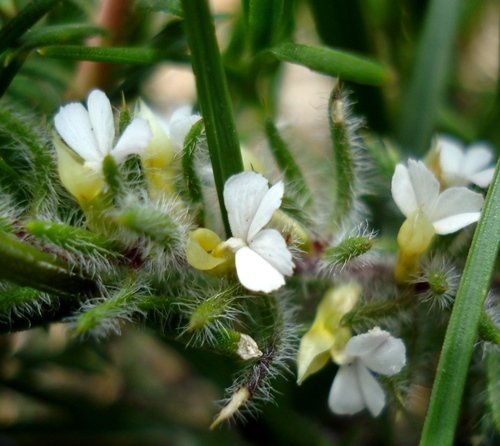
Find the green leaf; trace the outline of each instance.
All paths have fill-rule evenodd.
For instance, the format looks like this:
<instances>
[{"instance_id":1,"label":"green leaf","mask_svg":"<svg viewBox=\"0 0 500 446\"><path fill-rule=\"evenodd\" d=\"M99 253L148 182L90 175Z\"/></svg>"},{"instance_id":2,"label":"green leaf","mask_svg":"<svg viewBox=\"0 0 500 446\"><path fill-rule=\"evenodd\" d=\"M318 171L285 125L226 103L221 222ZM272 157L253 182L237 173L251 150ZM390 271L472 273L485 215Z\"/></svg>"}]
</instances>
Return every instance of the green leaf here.
<instances>
[{"instance_id":1,"label":"green leaf","mask_svg":"<svg viewBox=\"0 0 500 446\"><path fill-rule=\"evenodd\" d=\"M297 190L299 196L305 198L308 204L312 202L312 197L299 166L298 166L288 148L286 143L281 136L272 121L268 120L265 125L265 130L271 151L279 167L288 181L294 185Z\"/></svg>"},{"instance_id":2,"label":"green leaf","mask_svg":"<svg viewBox=\"0 0 500 446\"><path fill-rule=\"evenodd\" d=\"M1 175L15 181L19 180L20 177L17 171L14 169L0 156L0 171Z\"/></svg>"},{"instance_id":3,"label":"green leaf","mask_svg":"<svg viewBox=\"0 0 500 446\"><path fill-rule=\"evenodd\" d=\"M334 209L335 213L333 220L337 225L344 219L353 208L354 196L354 188L356 181L353 144L351 132L348 121L348 114L345 99L342 94L340 87L338 85L330 94L328 113L329 111L329 124L333 148L335 173Z\"/></svg>"},{"instance_id":4,"label":"green leaf","mask_svg":"<svg viewBox=\"0 0 500 446\"><path fill-rule=\"evenodd\" d=\"M377 23L377 15L373 10L373 3L379 5L387 0L347 1L323 0L307 0L307 4L311 10L315 25L315 29L323 45L371 57L383 57L387 60L396 61L396 59L389 59L380 46L374 42L374 36L380 32L385 33L393 24ZM354 98L353 105L354 110L366 120L367 127L378 133L386 134L390 131L387 106L382 89L368 85L364 85L356 83L350 83L349 88ZM390 14L396 14L403 6L391 3ZM400 42L389 42L393 35L388 38L388 44L400 45Z\"/></svg>"},{"instance_id":5,"label":"green leaf","mask_svg":"<svg viewBox=\"0 0 500 446\"><path fill-rule=\"evenodd\" d=\"M122 176L118 166L116 162L112 156L109 154L104 157L102 165L103 175L106 183L108 187L109 197L112 200L117 200L124 192L124 188Z\"/></svg>"},{"instance_id":6,"label":"green leaf","mask_svg":"<svg viewBox=\"0 0 500 446\"><path fill-rule=\"evenodd\" d=\"M183 17L183 12L182 5L180 0L136 0L136 6L143 9L155 11L160 11L170 13L179 17Z\"/></svg>"},{"instance_id":7,"label":"green leaf","mask_svg":"<svg viewBox=\"0 0 500 446\"><path fill-rule=\"evenodd\" d=\"M77 294L85 294L95 291L96 287L94 282L77 274L61 261L44 252L5 234L0 233L0 279L9 281L24 287L28 287L60 295L73 296Z\"/></svg>"},{"instance_id":8,"label":"green leaf","mask_svg":"<svg viewBox=\"0 0 500 446\"><path fill-rule=\"evenodd\" d=\"M119 331L119 325L122 320L130 320L133 313L140 312L136 304L140 299L136 288L127 285L119 292L113 296L102 300L79 316L76 322L75 330L77 334L84 334L95 329Z\"/></svg>"},{"instance_id":9,"label":"green leaf","mask_svg":"<svg viewBox=\"0 0 500 446\"><path fill-rule=\"evenodd\" d=\"M192 127L185 139L182 155L182 168L184 183L186 187L187 194L190 200L197 208L198 214L198 218L194 219L203 224L204 219L203 195L201 182L195 169L196 150L199 146L200 142L201 134L204 128L203 120L200 120Z\"/></svg>"},{"instance_id":10,"label":"green leaf","mask_svg":"<svg viewBox=\"0 0 500 446\"><path fill-rule=\"evenodd\" d=\"M500 242L500 160L497 164L495 176L489 189L480 220L476 228L448 326L441 354L435 381L421 439L421 446L445 446L452 445L468 369L477 335L481 316Z\"/></svg>"},{"instance_id":11,"label":"green leaf","mask_svg":"<svg viewBox=\"0 0 500 446\"><path fill-rule=\"evenodd\" d=\"M326 249L322 255L322 259L333 266L343 266L352 260L368 252L373 246L373 237L362 235L354 236L347 238L337 245Z\"/></svg>"},{"instance_id":12,"label":"green leaf","mask_svg":"<svg viewBox=\"0 0 500 446\"><path fill-rule=\"evenodd\" d=\"M290 0L244 0L243 5L246 18L247 32L252 48L256 51L271 46L282 38L291 27L289 26L293 19L293 8Z\"/></svg>"},{"instance_id":13,"label":"green leaf","mask_svg":"<svg viewBox=\"0 0 500 446\"><path fill-rule=\"evenodd\" d=\"M55 169L54 160L49 150L47 141L39 134L30 121L26 120L9 110L4 109L0 109L0 134L8 135L12 141L18 144L18 151L24 150L29 161L30 169L28 175L23 175L29 177L29 183L33 199L31 206L34 211L47 205L47 197L53 193L53 186L52 181Z\"/></svg>"},{"instance_id":14,"label":"green leaf","mask_svg":"<svg viewBox=\"0 0 500 446\"><path fill-rule=\"evenodd\" d=\"M30 233L36 237L54 244L68 250L78 252L84 254L112 254L108 251L112 248L112 242L106 238L102 236L85 229L72 226L61 223L57 223L41 220L32 220L24 223L24 228Z\"/></svg>"},{"instance_id":15,"label":"green leaf","mask_svg":"<svg viewBox=\"0 0 500 446\"><path fill-rule=\"evenodd\" d=\"M49 46L40 48L38 52L41 56L53 58L73 60L82 60L141 65L150 65L161 61L167 58L168 54L160 50L151 48L135 48L113 47L92 47L76 45L59 45L57 46Z\"/></svg>"},{"instance_id":16,"label":"green leaf","mask_svg":"<svg viewBox=\"0 0 500 446\"><path fill-rule=\"evenodd\" d=\"M156 209L138 205L130 204L116 213L114 218L116 222L123 226L133 233L140 235L157 242L163 246L171 248L177 244L179 237L179 228L172 218L168 214Z\"/></svg>"},{"instance_id":17,"label":"green leaf","mask_svg":"<svg viewBox=\"0 0 500 446\"><path fill-rule=\"evenodd\" d=\"M19 12L18 15L5 24L0 31L0 53L4 52L7 48L15 46L17 40L37 22L41 18L54 7L60 0L36 0L28 3L26 7Z\"/></svg>"},{"instance_id":18,"label":"green leaf","mask_svg":"<svg viewBox=\"0 0 500 446\"><path fill-rule=\"evenodd\" d=\"M429 3L429 7L415 57L410 80L405 96L402 100L399 127L399 140L404 150L418 154L423 154L429 147L432 134L445 90L447 80L453 66L453 47L458 29L460 10L463 3L459 0L433 0Z\"/></svg>"},{"instance_id":19,"label":"green leaf","mask_svg":"<svg viewBox=\"0 0 500 446\"><path fill-rule=\"evenodd\" d=\"M24 52L15 54L12 58L9 57L7 62L4 61L5 66L0 66L0 97L2 97L22 67L27 57L27 53ZM0 58L0 65L2 61Z\"/></svg>"},{"instance_id":20,"label":"green leaf","mask_svg":"<svg viewBox=\"0 0 500 446\"><path fill-rule=\"evenodd\" d=\"M0 312L4 313L16 308L17 308L31 304L37 304L37 301L41 300L42 294L38 291L31 288L10 287L0 291Z\"/></svg>"},{"instance_id":21,"label":"green leaf","mask_svg":"<svg viewBox=\"0 0 500 446\"><path fill-rule=\"evenodd\" d=\"M289 42L285 42L270 49L270 53L280 60L304 66L314 71L358 83L377 86L387 84L391 79L390 72L385 66L378 62L372 60L349 52L323 47L315 47L299 44Z\"/></svg>"},{"instance_id":22,"label":"green leaf","mask_svg":"<svg viewBox=\"0 0 500 446\"><path fill-rule=\"evenodd\" d=\"M19 41L23 49L32 49L38 47L52 45L59 45L70 42L77 41L96 35L105 35L106 31L102 28L96 26L84 24L70 24L68 25L58 25L39 27L29 31L20 38Z\"/></svg>"},{"instance_id":23,"label":"green leaf","mask_svg":"<svg viewBox=\"0 0 500 446\"><path fill-rule=\"evenodd\" d=\"M216 39L214 26L207 0L183 0L183 7L185 14L185 28L191 52L192 63L195 76L198 96L206 131L208 145L222 217L227 235L231 233L224 204L223 195L224 184L230 176L243 171L243 164L232 109L228 88Z\"/></svg>"},{"instance_id":24,"label":"green leaf","mask_svg":"<svg viewBox=\"0 0 500 446\"><path fill-rule=\"evenodd\" d=\"M490 342L494 344L500 345L500 327L497 326L489 314L484 310L483 311L480 319L479 328L479 334L482 340L486 342Z\"/></svg>"},{"instance_id":25,"label":"green leaf","mask_svg":"<svg viewBox=\"0 0 500 446\"><path fill-rule=\"evenodd\" d=\"M54 87L55 91L63 91L71 80L71 72L60 64L58 61L45 59L35 55L35 57L31 57L23 67L22 71L22 75L32 81L45 81L50 83ZM46 91L39 93L39 97L46 96Z\"/></svg>"}]
</instances>

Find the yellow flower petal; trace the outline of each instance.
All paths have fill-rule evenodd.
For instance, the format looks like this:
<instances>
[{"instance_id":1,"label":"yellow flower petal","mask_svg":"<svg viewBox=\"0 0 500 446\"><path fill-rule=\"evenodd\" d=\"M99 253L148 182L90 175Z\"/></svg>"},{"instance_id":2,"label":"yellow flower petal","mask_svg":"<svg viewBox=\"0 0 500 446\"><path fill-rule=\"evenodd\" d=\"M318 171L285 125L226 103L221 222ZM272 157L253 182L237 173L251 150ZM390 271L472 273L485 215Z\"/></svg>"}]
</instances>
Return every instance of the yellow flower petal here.
<instances>
[{"instance_id":1,"label":"yellow flower petal","mask_svg":"<svg viewBox=\"0 0 500 446\"><path fill-rule=\"evenodd\" d=\"M81 204L89 202L93 199L103 190L104 184L104 180L101 173L84 165L83 161L79 160L72 150L67 147L57 135L54 135L53 141L57 154L58 171L61 181L65 187Z\"/></svg>"},{"instance_id":2,"label":"yellow flower petal","mask_svg":"<svg viewBox=\"0 0 500 446\"><path fill-rule=\"evenodd\" d=\"M221 241L217 234L210 230L205 228L199 228L189 234L186 244L186 255L188 263L195 268L204 271L211 272L215 274L221 274L225 273L232 268L234 261L234 255Z\"/></svg>"},{"instance_id":3,"label":"yellow flower petal","mask_svg":"<svg viewBox=\"0 0 500 446\"><path fill-rule=\"evenodd\" d=\"M419 258L429 247L435 234L435 230L431 221L424 213L417 210L409 215L401 227L397 237L397 241L400 249L395 271L395 277L398 282L405 282L411 279L418 269Z\"/></svg>"},{"instance_id":4,"label":"yellow flower petal","mask_svg":"<svg viewBox=\"0 0 500 446\"><path fill-rule=\"evenodd\" d=\"M338 363L342 363L344 346L351 336L350 329L340 326L340 322L343 316L355 306L361 293L360 285L352 282L341 285L328 291L318 307L315 319L310 329L302 338L297 359L298 371L298 384L302 383L307 377L321 369L331 357Z\"/></svg>"},{"instance_id":5,"label":"yellow flower petal","mask_svg":"<svg viewBox=\"0 0 500 446\"><path fill-rule=\"evenodd\" d=\"M175 153L171 140L166 130L152 110L143 102L140 102L138 115L147 121L152 133L152 137L149 143L146 147L142 156L142 162L149 189L153 196L161 195L163 193L173 193L175 189L175 172L173 168Z\"/></svg>"},{"instance_id":6,"label":"yellow flower petal","mask_svg":"<svg viewBox=\"0 0 500 446\"><path fill-rule=\"evenodd\" d=\"M312 329L307 332L301 340L297 359L298 373L297 383L300 385L307 377L321 369L328 361L330 357L330 350L336 340L333 334L323 329Z\"/></svg>"},{"instance_id":7,"label":"yellow flower petal","mask_svg":"<svg viewBox=\"0 0 500 446\"><path fill-rule=\"evenodd\" d=\"M318 307L316 318L313 325L322 324L332 333L338 329L341 318L348 312L352 310L358 301L362 290L360 285L354 282L348 282L350 283L343 284L331 289L327 292Z\"/></svg>"}]
</instances>

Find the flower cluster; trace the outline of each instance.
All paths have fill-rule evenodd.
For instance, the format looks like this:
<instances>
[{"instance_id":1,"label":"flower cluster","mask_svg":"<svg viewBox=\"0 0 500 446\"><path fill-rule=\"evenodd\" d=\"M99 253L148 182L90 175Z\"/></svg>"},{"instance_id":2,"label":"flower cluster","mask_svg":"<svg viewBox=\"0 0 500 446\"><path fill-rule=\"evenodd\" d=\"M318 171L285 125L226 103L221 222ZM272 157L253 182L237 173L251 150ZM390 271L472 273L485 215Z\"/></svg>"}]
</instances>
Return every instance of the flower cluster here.
<instances>
[{"instance_id":1,"label":"flower cluster","mask_svg":"<svg viewBox=\"0 0 500 446\"><path fill-rule=\"evenodd\" d=\"M368 332L352 337L347 343L344 350L346 357L339 369L331 387L328 402L330 408L334 413L352 415L366 408L374 416L378 416L385 405L385 395L382 388L370 371L381 375L390 376L399 373L406 363L406 349L401 339L392 337L388 332L376 327Z\"/></svg>"},{"instance_id":2,"label":"flower cluster","mask_svg":"<svg viewBox=\"0 0 500 446\"><path fill-rule=\"evenodd\" d=\"M110 101L102 91L94 90L88 96L86 109L81 103L70 103L60 108L54 119L55 127L62 140L55 138L55 145L57 150L59 162L59 173L64 186L81 202L90 201L100 193L104 185L104 181L102 177L102 167L104 159L108 156L112 157L116 163L121 163L130 155L143 153L151 138L151 131L146 121L140 118L136 118L128 125L115 144L116 131Z\"/></svg>"},{"instance_id":3,"label":"flower cluster","mask_svg":"<svg viewBox=\"0 0 500 446\"><path fill-rule=\"evenodd\" d=\"M172 190L173 177L168 173L173 160L175 150L180 148L186 135L193 124L200 119L200 115L193 115L188 107L182 107L175 112L166 126L144 103L140 104L137 115L128 125L116 141L116 129L110 101L102 91L93 89L87 97L87 109L80 103L74 102L61 107L54 118L55 128L60 138L54 138L54 143L58 153L60 178L67 189L81 202L89 201L95 197L103 190L104 182L102 175L103 162L108 155L119 165L130 155L138 155L142 158L146 175L150 181L150 186L157 189L162 188L167 191ZM166 171L167 177L161 177Z\"/></svg>"},{"instance_id":4,"label":"flower cluster","mask_svg":"<svg viewBox=\"0 0 500 446\"><path fill-rule=\"evenodd\" d=\"M237 173L226 180L222 195L230 230L226 241L220 237L221 228L205 219L191 219L181 232L176 226L170 233L168 217L171 211L187 213L201 203L184 201L185 190L179 187L179 151L190 152L189 148L203 138L201 117L185 106L178 110L165 122L142 102L137 105L135 115L118 137L110 102L103 92L94 89L88 96L86 109L81 103L71 103L60 108L53 120L57 133L54 137L61 180L86 213L98 206L98 199L106 194L110 182L106 170L111 163L119 173L129 165L119 166L131 155L139 156L146 190L132 200L136 185L130 188L128 198L116 193L110 201L118 208L129 202L141 203L137 208L115 209L110 213L114 226L128 221L127 230L143 234L142 245L178 241L176 255L182 268L190 270L183 277L217 285L238 282L246 289L256 293L271 293L286 285L286 278L293 275L296 267L299 272L319 273L321 261L352 264L351 260L372 249L376 242L373 235L353 237L333 248L322 235L313 241L299 221L281 209L285 188L281 180L271 186L265 176L252 170ZM363 300L363 290L368 282L359 271L371 267L364 264L355 268L338 268L328 272L333 278L322 291L327 290L318 306L311 326L301 339L297 357L297 383L301 384L332 360L339 368L329 391L328 404L333 414L352 415L366 408L372 416L379 416L386 403L386 394L377 376L392 376L400 372L406 364L406 349L402 340L379 328L385 307L400 310L390 299L374 298L375 311L361 318L361 324L352 322L358 311L371 304L372 294ZM483 144L473 144L467 152L459 142L447 137L439 137L432 167L413 159L396 165L391 184L392 198L405 218L396 237L399 249L394 278L401 284L424 283L418 277L421 256L428 251L435 236L450 234L478 221L484 200L482 194L464 187L472 183L476 190L487 187L493 175L491 151ZM177 307L190 309L189 320L183 334L194 332L193 339L201 339L205 333L213 344L221 337L226 348L245 361L257 361L249 379L239 381L232 396L214 424L228 418L251 398L255 384L268 369L270 351L276 347L274 341L265 348L250 336L240 332L239 307L232 304L241 297L241 286L231 286L206 299L198 296L195 303L183 301ZM434 294L451 300L450 279L430 266L431 271L425 271L425 281ZM167 213L142 206L143 202L168 202ZM304 249L301 258L293 258L289 244ZM386 280L394 287L391 262ZM220 282L199 271L229 279ZM260 164L259 159L247 164L250 169ZM339 238L339 232L327 235L332 241ZM362 333L356 333L359 326L372 329ZM207 162L200 171L211 171ZM203 195L203 206L211 202ZM347 219L346 227L355 225ZM194 164L187 170L197 171Z\"/></svg>"},{"instance_id":5,"label":"flower cluster","mask_svg":"<svg viewBox=\"0 0 500 446\"><path fill-rule=\"evenodd\" d=\"M368 332L352 337L350 329L342 324L342 318L355 307L362 291L358 283L351 282L339 286L326 293L317 310L315 319L311 327L301 340L297 359L298 371L298 385L325 366L330 359L337 363L340 367L331 387L328 403L331 410L337 414L353 414L367 408L373 416L378 416L385 404L385 395L383 389L369 371L388 376L399 373L406 361L404 345L401 340L393 337L387 332L376 327Z\"/></svg>"},{"instance_id":6,"label":"flower cluster","mask_svg":"<svg viewBox=\"0 0 500 446\"><path fill-rule=\"evenodd\" d=\"M237 276L242 285L252 291L269 293L285 285L284 276L292 275L293 271L292 256L282 235L275 229L264 229L271 219L275 211L280 207L284 189L283 183L279 182L270 188L266 179L260 174L253 172L244 172L230 177L224 186L224 202L227 210L230 227L233 236L223 243L213 231L205 229L196 230L191 236L187 251L187 258L191 265L202 270L212 270L233 259L228 252L233 253Z\"/></svg>"},{"instance_id":7,"label":"flower cluster","mask_svg":"<svg viewBox=\"0 0 500 446\"><path fill-rule=\"evenodd\" d=\"M493 153L492 149L488 144L479 142L470 145L466 150L463 144L458 140L452 137L445 135L440 135L437 140L437 147L439 159L440 176L446 186L466 186L472 183L482 188L487 188L493 178L494 168L490 166L493 159Z\"/></svg>"},{"instance_id":8,"label":"flower cluster","mask_svg":"<svg viewBox=\"0 0 500 446\"><path fill-rule=\"evenodd\" d=\"M478 220L483 203L483 196L464 187L452 187L440 192L439 182L432 172L420 161L408 160L408 167L402 164L398 164L392 179L392 195L395 202L406 218L398 234L398 244L400 248L400 255L396 271L396 278L401 281L407 280L415 270L419 256L427 250L435 234L450 234Z\"/></svg>"}]
</instances>

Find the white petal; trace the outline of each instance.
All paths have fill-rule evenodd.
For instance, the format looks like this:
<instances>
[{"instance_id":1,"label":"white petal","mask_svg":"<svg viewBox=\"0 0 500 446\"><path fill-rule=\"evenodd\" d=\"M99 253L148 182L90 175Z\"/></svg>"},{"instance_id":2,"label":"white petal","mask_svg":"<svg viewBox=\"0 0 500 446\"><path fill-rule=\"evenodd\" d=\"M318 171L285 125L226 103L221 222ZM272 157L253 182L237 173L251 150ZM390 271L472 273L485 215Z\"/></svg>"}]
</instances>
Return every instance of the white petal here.
<instances>
[{"instance_id":1,"label":"white petal","mask_svg":"<svg viewBox=\"0 0 500 446\"><path fill-rule=\"evenodd\" d=\"M385 405L385 395L381 386L378 382L363 364L360 360L356 362L357 374L359 384L365 405L373 416L375 417L379 415Z\"/></svg>"},{"instance_id":2,"label":"white petal","mask_svg":"<svg viewBox=\"0 0 500 446\"><path fill-rule=\"evenodd\" d=\"M475 173L476 174L470 176L469 179L471 182L482 188L484 188L488 187L491 182L492 181L495 170L495 168L491 168Z\"/></svg>"},{"instance_id":3,"label":"white petal","mask_svg":"<svg viewBox=\"0 0 500 446\"><path fill-rule=\"evenodd\" d=\"M249 247L263 258L282 274L289 276L293 274L293 265L291 253L288 251L286 243L281 234L277 230L271 229L267 229L259 232L249 244Z\"/></svg>"},{"instance_id":4,"label":"white petal","mask_svg":"<svg viewBox=\"0 0 500 446\"><path fill-rule=\"evenodd\" d=\"M57 131L66 144L85 160L90 161L97 161L103 158L97 148L97 142L93 133L88 113L84 106L79 103L71 103L60 108L54 119L55 126Z\"/></svg>"},{"instance_id":5,"label":"white petal","mask_svg":"<svg viewBox=\"0 0 500 446\"><path fill-rule=\"evenodd\" d=\"M262 200L253 218L248 231L248 240L250 241L271 219L274 212L280 207L282 198L284 193L284 187L283 182L280 181L271 187L265 195Z\"/></svg>"},{"instance_id":6,"label":"white petal","mask_svg":"<svg viewBox=\"0 0 500 446\"><path fill-rule=\"evenodd\" d=\"M226 182L224 188L224 201L227 212L230 225L233 236L244 240L248 240L248 231L251 223L263 198L269 190L267 179L261 175L254 172L244 172L231 176Z\"/></svg>"},{"instance_id":7,"label":"white petal","mask_svg":"<svg viewBox=\"0 0 500 446\"><path fill-rule=\"evenodd\" d=\"M440 157L440 166L444 176L452 176L460 172L463 158L464 158L464 153L460 141L451 137L442 135L438 139L437 143Z\"/></svg>"},{"instance_id":8,"label":"white petal","mask_svg":"<svg viewBox=\"0 0 500 446\"><path fill-rule=\"evenodd\" d=\"M350 339L346 345L345 350L346 354L350 356L357 357L362 357L367 354L376 349L391 337L390 333L386 331L376 328L365 333L355 336Z\"/></svg>"},{"instance_id":9,"label":"white petal","mask_svg":"<svg viewBox=\"0 0 500 446\"><path fill-rule=\"evenodd\" d=\"M192 114L191 107L189 106L182 106L175 111L172 115L169 124L169 131L171 140L175 147L179 149L183 147L185 138L194 124L200 120L201 116L197 114Z\"/></svg>"},{"instance_id":10,"label":"white petal","mask_svg":"<svg viewBox=\"0 0 500 446\"><path fill-rule=\"evenodd\" d=\"M397 164L392 180L391 189L393 198L396 204L403 214L407 216L415 210L418 206L412 185L407 167L402 164Z\"/></svg>"},{"instance_id":11,"label":"white petal","mask_svg":"<svg viewBox=\"0 0 500 446\"><path fill-rule=\"evenodd\" d=\"M476 221L479 217L479 213L484 201L483 196L464 187L453 187L446 190L440 195L433 208L428 215L432 222L437 234L446 234L454 232Z\"/></svg>"},{"instance_id":12,"label":"white petal","mask_svg":"<svg viewBox=\"0 0 500 446\"><path fill-rule=\"evenodd\" d=\"M489 165L489 164L493 159L493 155L490 146L484 143L477 143L470 146L466 152L462 164L463 173L466 175L472 175L480 171Z\"/></svg>"},{"instance_id":13,"label":"white petal","mask_svg":"<svg viewBox=\"0 0 500 446\"><path fill-rule=\"evenodd\" d=\"M364 409L365 407L365 402L362 394L357 375L356 365L353 362L353 364L341 366L338 371L335 377L329 394L328 403L330 409L333 413L341 415L352 415Z\"/></svg>"},{"instance_id":14,"label":"white petal","mask_svg":"<svg viewBox=\"0 0 500 446\"><path fill-rule=\"evenodd\" d=\"M235 257L236 271L241 284L246 288L253 291L260 291L268 293L277 289L285 284L284 276L280 272L253 250L247 247L243 247L236 252Z\"/></svg>"},{"instance_id":15,"label":"white petal","mask_svg":"<svg viewBox=\"0 0 500 446\"><path fill-rule=\"evenodd\" d=\"M406 362L406 351L405 346L401 339L390 336L387 340L384 341L381 345L364 355L361 359L365 366L377 373L390 376L400 372Z\"/></svg>"},{"instance_id":16,"label":"white petal","mask_svg":"<svg viewBox=\"0 0 500 446\"><path fill-rule=\"evenodd\" d=\"M115 135L115 128L112 110L110 102L107 96L100 90L93 90L89 95L87 101L87 106L90 120L96 140L97 140L98 149L103 157L110 152L111 148L112 148Z\"/></svg>"},{"instance_id":17,"label":"white petal","mask_svg":"<svg viewBox=\"0 0 500 446\"><path fill-rule=\"evenodd\" d=\"M425 213L432 207L439 194L440 185L437 179L431 171L427 168L423 162L420 161L408 160L408 168L410 179L416 199L417 205L422 207Z\"/></svg>"},{"instance_id":18,"label":"white petal","mask_svg":"<svg viewBox=\"0 0 500 446\"><path fill-rule=\"evenodd\" d=\"M152 136L150 128L147 122L141 118L135 118L126 128L111 153L117 163L124 161L127 156L133 154L137 154L139 155L143 153L145 148L148 144Z\"/></svg>"},{"instance_id":19,"label":"white petal","mask_svg":"<svg viewBox=\"0 0 500 446\"><path fill-rule=\"evenodd\" d=\"M450 234L459 230L469 225L478 221L480 216L480 212L475 212L469 213L460 214L438 220L432 223L437 234L443 235Z\"/></svg>"}]
</instances>

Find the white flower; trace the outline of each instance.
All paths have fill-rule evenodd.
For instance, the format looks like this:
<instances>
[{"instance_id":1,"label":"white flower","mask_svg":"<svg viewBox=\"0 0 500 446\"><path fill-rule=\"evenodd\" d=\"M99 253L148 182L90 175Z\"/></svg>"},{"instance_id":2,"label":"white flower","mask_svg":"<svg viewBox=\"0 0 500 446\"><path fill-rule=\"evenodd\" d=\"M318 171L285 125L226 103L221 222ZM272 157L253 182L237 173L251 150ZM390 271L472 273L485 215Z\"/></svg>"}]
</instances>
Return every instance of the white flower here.
<instances>
[{"instance_id":1,"label":"white flower","mask_svg":"<svg viewBox=\"0 0 500 446\"><path fill-rule=\"evenodd\" d=\"M485 143L476 143L472 144L465 150L464 145L456 139L448 136L439 136L437 143L442 178L445 184L449 186L465 186L472 183L482 188L486 188L490 183L494 174L494 167L488 167L493 159L493 154L490 146Z\"/></svg>"},{"instance_id":2,"label":"white flower","mask_svg":"<svg viewBox=\"0 0 500 446\"><path fill-rule=\"evenodd\" d=\"M197 123L202 117L198 114L193 114L191 106L185 105L176 109L169 119L168 124L169 135L174 146L179 150L183 148L185 138L195 123Z\"/></svg>"},{"instance_id":3,"label":"white flower","mask_svg":"<svg viewBox=\"0 0 500 446\"><path fill-rule=\"evenodd\" d=\"M366 333L352 337L346 344L345 351L347 358L344 364L340 368L334 380L330 391L328 405L334 413L342 415L352 415L362 410L366 407L373 416L378 416L385 405L385 395L381 386L370 371L383 375L390 376L398 373L406 363L406 351L403 342L399 339L392 336L387 332L376 327Z\"/></svg>"},{"instance_id":4,"label":"white flower","mask_svg":"<svg viewBox=\"0 0 500 446\"><path fill-rule=\"evenodd\" d=\"M448 234L456 231L478 220L483 202L483 196L464 187L454 187L447 189L440 193L438 180L421 161L408 160L408 168L401 164L397 164L392 180L392 194L395 202L403 214L409 218L418 213L420 217L429 220L436 234Z\"/></svg>"},{"instance_id":5,"label":"white flower","mask_svg":"<svg viewBox=\"0 0 500 446\"><path fill-rule=\"evenodd\" d=\"M267 180L261 175L254 172L245 172L229 177L224 188L224 200L233 237L225 243L235 252L235 261L237 274L242 285L251 290L256 291L270 292L279 288L285 283L284 276L293 274L293 266L292 257L281 234L276 229L262 229L270 220L275 210L279 208L284 191L284 186L281 181L269 188Z\"/></svg>"},{"instance_id":6,"label":"white flower","mask_svg":"<svg viewBox=\"0 0 500 446\"><path fill-rule=\"evenodd\" d=\"M115 144L115 126L110 102L106 95L100 90L93 90L89 95L87 101L87 110L81 103L71 103L61 107L55 117L55 127L64 142L84 160L84 165L96 171L100 171L103 160L109 153L117 163L124 161L127 156L133 154L142 154L151 137L151 132L147 122L140 118L135 118L128 126Z\"/></svg>"}]
</instances>

